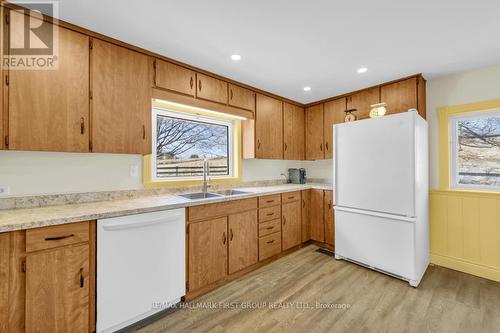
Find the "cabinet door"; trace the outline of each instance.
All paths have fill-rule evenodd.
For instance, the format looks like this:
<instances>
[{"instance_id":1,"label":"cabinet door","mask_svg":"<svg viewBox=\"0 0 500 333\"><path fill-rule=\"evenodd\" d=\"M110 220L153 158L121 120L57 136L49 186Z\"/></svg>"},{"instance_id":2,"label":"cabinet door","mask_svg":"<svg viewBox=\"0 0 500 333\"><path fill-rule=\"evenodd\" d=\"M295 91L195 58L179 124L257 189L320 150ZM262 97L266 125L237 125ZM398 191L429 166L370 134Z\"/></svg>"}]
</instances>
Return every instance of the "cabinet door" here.
<instances>
[{"instance_id":1,"label":"cabinet door","mask_svg":"<svg viewBox=\"0 0 500 333\"><path fill-rule=\"evenodd\" d=\"M255 123L256 139L256 158L265 159L283 159L283 154L282 111L282 102L276 99L263 95L257 94L256 115Z\"/></svg>"},{"instance_id":2,"label":"cabinet door","mask_svg":"<svg viewBox=\"0 0 500 333\"><path fill-rule=\"evenodd\" d=\"M229 105L240 108L250 111L255 112L255 98L256 94L252 91L238 86L237 85L229 84Z\"/></svg>"},{"instance_id":3,"label":"cabinet door","mask_svg":"<svg viewBox=\"0 0 500 333\"><path fill-rule=\"evenodd\" d=\"M346 98L341 98L328 102L324 104L324 151L325 159L329 159L333 158L333 125L338 123L343 122L344 114L345 109L346 110Z\"/></svg>"},{"instance_id":4,"label":"cabinet door","mask_svg":"<svg viewBox=\"0 0 500 333\"><path fill-rule=\"evenodd\" d=\"M334 227L333 204L333 191L324 191L324 235L325 243L332 245L334 245Z\"/></svg>"},{"instance_id":5,"label":"cabinet door","mask_svg":"<svg viewBox=\"0 0 500 333\"><path fill-rule=\"evenodd\" d=\"M26 259L26 332L89 332L89 248L88 244L69 246L27 254Z\"/></svg>"},{"instance_id":6,"label":"cabinet door","mask_svg":"<svg viewBox=\"0 0 500 333\"><path fill-rule=\"evenodd\" d=\"M371 109L370 105L376 104L380 102L380 87L377 87L372 88L363 90L352 95L347 98L347 109L358 109L354 113L357 117L358 120L365 119L369 118L369 114Z\"/></svg>"},{"instance_id":7,"label":"cabinet door","mask_svg":"<svg viewBox=\"0 0 500 333\"><path fill-rule=\"evenodd\" d=\"M310 211L310 202L311 190L303 190L302 192L301 190L302 204L302 209L301 214L302 218L301 220L302 238L302 242L305 242L311 239L311 234Z\"/></svg>"},{"instance_id":8,"label":"cabinet door","mask_svg":"<svg viewBox=\"0 0 500 333\"><path fill-rule=\"evenodd\" d=\"M250 211L229 216L229 275L258 262L258 237L257 233L258 229L257 210Z\"/></svg>"},{"instance_id":9,"label":"cabinet door","mask_svg":"<svg viewBox=\"0 0 500 333\"><path fill-rule=\"evenodd\" d=\"M151 87L150 60L148 56L96 39L93 41L92 60L92 88L93 92L92 115L92 133L93 152L108 153L151 154L151 120L152 108L151 104L152 94Z\"/></svg>"},{"instance_id":10,"label":"cabinet door","mask_svg":"<svg viewBox=\"0 0 500 333\"><path fill-rule=\"evenodd\" d=\"M195 290L220 280L227 275L227 258L228 253L227 238L227 217L215 219L189 224L188 249L188 287L189 291Z\"/></svg>"},{"instance_id":11,"label":"cabinet door","mask_svg":"<svg viewBox=\"0 0 500 333\"><path fill-rule=\"evenodd\" d=\"M284 143L283 152L285 160L305 160L305 125L304 127L305 119L305 111L303 108L287 103L283 103L283 121Z\"/></svg>"},{"instance_id":12,"label":"cabinet door","mask_svg":"<svg viewBox=\"0 0 500 333\"><path fill-rule=\"evenodd\" d=\"M310 212L311 234L311 239L320 242L325 242L324 231L324 213L323 209L324 203L324 195L323 190L316 190L312 189L310 196Z\"/></svg>"},{"instance_id":13,"label":"cabinet door","mask_svg":"<svg viewBox=\"0 0 500 333\"><path fill-rule=\"evenodd\" d=\"M324 125L323 104L319 104L306 109L306 160L315 160L324 159L324 152L323 148L324 140Z\"/></svg>"},{"instance_id":14,"label":"cabinet door","mask_svg":"<svg viewBox=\"0 0 500 333\"><path fill-rule=\"evenodd\" d=\"M196 89L195 84L195 72L187 68L157 59L155 67L155 85L158 87L170 90L191 96L195 96Z\"/></svg>"},{"instance_id":15,"label":"cabinet door","mask_svg":"<svg viewBox=\"0 0 500 333\"><path fill-rule=\"evenodd\" d=\"M411 108L417 108L417 79L418 78L414 77L409 79L382 86L381 89L381 101L387 103L387 114L392 114L396 113L405 112Z\"/></svg>"},{"instance_id":16,"label":"cabinet door","mask_svg":"<svg viewBox=\"0 0 500 333\"><path fill-rule=\"evenodd\" d=\"M196 97L198 98L207 100L223 104L228 104L228 83L224 81L214 78L197 72L197 88Z\"/></svg>"},{"instance_id":17,"label":"cabinet door","mask_svg":"<svg viewBox=\"0 0 500 333\"><path fill-rule=\"evenodd\" d=\"M89 152L89 40L87 36L60 27L54 26L58 31L58 55L57 68L52 70L10 70L9 75L9 94L8 98L9 120L9 149L14 150L73 152ZM24 39L24 30L22 26L12 25L11 43L14 38ZM11 15L23 15L13 11Z\"/></svg>"},{"instance_id":18,"label":"cabinet door","mask_svg":"<svg viewBox=\"0 0 500 333\"><path fill-rule=\"evenodd\" d=\"M291 248L300 244L301 242L301 200L293 202L282 204L282 246L283 250Z\"/></svg>"}]
</instances>

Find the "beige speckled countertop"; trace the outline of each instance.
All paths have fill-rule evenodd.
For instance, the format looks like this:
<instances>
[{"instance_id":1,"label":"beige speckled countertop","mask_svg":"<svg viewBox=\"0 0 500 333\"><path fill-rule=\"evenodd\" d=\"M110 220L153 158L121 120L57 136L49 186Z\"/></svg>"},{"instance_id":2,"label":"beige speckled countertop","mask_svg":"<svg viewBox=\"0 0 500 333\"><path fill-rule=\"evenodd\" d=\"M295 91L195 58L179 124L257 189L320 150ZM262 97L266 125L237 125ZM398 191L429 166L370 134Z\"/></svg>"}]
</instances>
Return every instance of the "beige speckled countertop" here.
<instances>
[{"instance_id":1,"label":"beige speckled countertop","mask_svg":"<svg viewBox=\"0 0 500 333\"><path fill-rule=\"evenodd\" d=\"M77 222L150 212L173 209L219 202L228 201L259 196L263 195L309 189L313 189L332 190L332 184L321 184L309 183L307 184L287 184L270 186L237 188L240 190L250 192L247 194L217 197L197 200L190 200L174 194L167 194L123 200L116 200L96 202L80 204L74 204L21 209L0 210L0 232L4 232Z\"/></svg>"}]
</instances>

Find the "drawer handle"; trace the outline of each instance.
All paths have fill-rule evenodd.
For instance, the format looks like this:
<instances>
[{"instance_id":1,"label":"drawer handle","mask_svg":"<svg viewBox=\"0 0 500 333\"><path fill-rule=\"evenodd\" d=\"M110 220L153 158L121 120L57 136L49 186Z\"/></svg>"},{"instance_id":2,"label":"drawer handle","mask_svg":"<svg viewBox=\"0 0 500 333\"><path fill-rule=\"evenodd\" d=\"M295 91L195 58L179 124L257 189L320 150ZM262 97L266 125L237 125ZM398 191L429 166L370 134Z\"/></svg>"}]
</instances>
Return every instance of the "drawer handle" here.
<instances>
[{"instance_id":1,"label":"drawer handle","mask_svg":"<svg viewBox=\"0 0 500 333\"><path fill-rule=\"evenodd\" d=\"M275 227L273 226L265 228L268 230L271 230Z\"/></svg>"},{"instance_id":2,"label":"drawer handle","mask_svg":"<svg viewBox=\"0 0 500 333\"><path fill-rule=\"evenodd\" d=\"M271 244L274 243L274 240L270 240L272 241L268 241L267 244Z\"/></svg>"},{"instance_id":3,"label":"drawer handle","mask_svg":"<svg viewBox=\"0 0 500 333\"><path fill-rule=\"evenodd\" d=\"M274 215L274 213L273 213L269 213L265 215L270 216Z\"/></svg>"},{"instance_id":4,"label":"drawer handle","mask_svg":"<svg viewBox=\"0 0 500 333\"><path fill-rule=\"evenodd\" d=\"M275 201L273 200L267 200L266 203L272 203Z\"/></svg>"},{"instance_id":5,"label":"drawer handle","mask_svg":"<svg viewBox=\"0 0 500 333\"><path fill-rule=\"evenodd\" d=\"M294 196L290 196L292 197L288 197L288 199L294 199L296 197Z\"/></svg>"},{"instance_id":6,"label":"drawer handle","mask_svg":"<svg viewBox=\"0 0 500 333\"><path fill-rule=\"evenodd\" d=\"M46 237L45 240L48 241L60 240L72 237L75 235L73 234L68 234L70 235L58 236L50 237Z\"/></svg>"},{"instance_id":7,"label":"drawer handle","mask_svg":"<svg viewBox=\"0 0 500 333\"><path fill-rule=\"evenodd\" d=\"M83 268L80 268L80 288L83 288L84 286L84 279L83 272Z\"/></svg>"}]
</instances>

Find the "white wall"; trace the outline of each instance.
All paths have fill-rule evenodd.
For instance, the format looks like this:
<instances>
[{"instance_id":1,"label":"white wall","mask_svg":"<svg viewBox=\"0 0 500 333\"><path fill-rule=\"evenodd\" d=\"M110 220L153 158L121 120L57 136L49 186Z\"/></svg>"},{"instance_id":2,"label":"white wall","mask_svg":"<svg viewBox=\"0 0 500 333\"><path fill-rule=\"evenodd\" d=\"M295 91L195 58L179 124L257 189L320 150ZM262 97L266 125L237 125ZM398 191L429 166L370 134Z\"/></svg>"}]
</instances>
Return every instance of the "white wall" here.
<instances>
[{"instance_id":1,"label":"white wall","mask_svg":"<svg viewBox=\"0 0 500 333\"><path fill-rule=\"evenodd\" d=\"M496 65L475 70L459 73L427 81L427 119L429 124L430 160L430 186L432 190L439 187L439 141L437 107L470 103L500 98L500 65Z\"/></svg>"},{"instance_id":2,"label":"white wall","mask_svg":"<svg viewBox=\"0 0 500 333\"><path fill-rule=\"evenodd\" d=\"M10 186L10 195L29 195L97 191L136 189L143 189L142 178L142 155L101 154L53 153L47 152L17 152L1 151L0 156L0 185ZM280 173L286 173L288 168L295 167L306 167L309 178L331 178L331 161L291 161L269 160L243 160L243 181L272 180L281 178ZM129 174L131 166L138 166L138 175L134 177Z\"/></svg>"},{"instance_id":3,"label":"white wall","mask_svg":"<svg viewBox=\"0 0 500 333\"><path fill-rule=\"evenodd\" d=\"M136 189L142 188L142 155L98 154L56 153L44 152L5 152L0 152L0 185L10 185L10 195L50 194L59 193ZM138 177L131 177L129 173L132 165L138 166Z\"/></svg>"}]
</instances>

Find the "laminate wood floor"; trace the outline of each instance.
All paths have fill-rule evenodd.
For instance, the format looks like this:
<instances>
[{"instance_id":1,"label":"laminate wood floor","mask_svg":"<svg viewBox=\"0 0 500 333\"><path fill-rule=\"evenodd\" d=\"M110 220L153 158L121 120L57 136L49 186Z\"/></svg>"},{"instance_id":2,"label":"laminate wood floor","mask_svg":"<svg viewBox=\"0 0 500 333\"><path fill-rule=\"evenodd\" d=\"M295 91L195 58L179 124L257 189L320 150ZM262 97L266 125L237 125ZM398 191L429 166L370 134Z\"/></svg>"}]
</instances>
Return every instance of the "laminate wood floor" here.
<instances>
[{"instance_id":1,"label":"laminate wood floor","mask_svg":"<svg viewBox=\"0 0 500 333\"><path fill-rule=\"evenodd\" d=\"M141 332L430 332L500 332L500 283L495 282L436 266L430 266L419 287L415 289L407 283L345 261L339 261L316 251L317 247L311 245L278 260L189 303L190 308L183 308L142 329ZM317 309L318 303L324 307ZM229 310L223 306L233 306Z\"/></svg>"}]
</instances>

